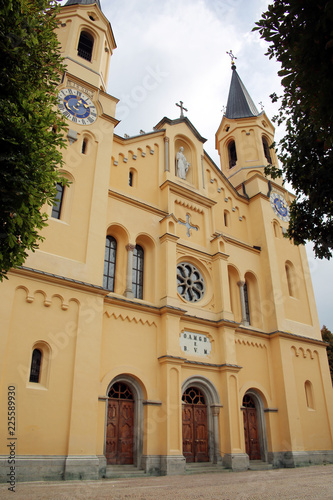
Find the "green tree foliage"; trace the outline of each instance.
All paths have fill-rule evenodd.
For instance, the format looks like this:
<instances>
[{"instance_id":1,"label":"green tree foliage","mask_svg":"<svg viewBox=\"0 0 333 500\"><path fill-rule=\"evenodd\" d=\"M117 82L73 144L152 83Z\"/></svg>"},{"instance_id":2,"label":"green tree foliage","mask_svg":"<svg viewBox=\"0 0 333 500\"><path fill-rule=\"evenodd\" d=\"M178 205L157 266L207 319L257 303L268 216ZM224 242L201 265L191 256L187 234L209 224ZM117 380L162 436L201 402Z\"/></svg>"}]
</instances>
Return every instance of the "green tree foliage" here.
<instances>
[{"instance_id":1,"label":"green tree foliage","mask_svg":"<svg viewBox=\"0 0 333 500\"><path fill-rule=\"evenodd\" d=\"M329 331L325 325L324 325L322 329L321 328L322 339L329 344L327 347L327 352L329 365L332 381L333 384L333 335L330 330Z\"/></svg>"},{"instance_id":2,"label":"green tree foliage","mask_svg":"<svg viewBox=\"0 0 333 500\"><path fill-rule=\"evenodd\" d=\"M279 112L275 119L279 125L284 122L286 129L285 137L280 141L278 155L282 165L282 171L275 166L268 166L267 172L275 178L283 173L286 180L291 182L296 193L296 199L291 206L291 217L288 234L298 245L310 240L314 243L314 250L317 257L329 259L332 255L333 241L333 80L333 0L275 0L254 27L269 44L267 55L271 58L275 57L281 64L280 76L284 91L283 96L272 95L273 101L279 100L280 104Z\"/></svg>"},{"instance_id":3,"label":"green tree foliage","mask_svg":"<svg viewBox=\"0 0 333 500\"><path fill-rule=\"evenodd\" d=\"M56 195L55 182L64 182L59 173L59 168L62 164L61 147L65 145L63 137L64 124L56 107L57 98L56 87L60 82L61 74L64 70L58 42L54 30L57 24L55 14L58 8L55 0L0 0L0 48L1 58L0 81L0 262L1 266L0 281L11 267L17 267L23 264L29 250L34 251L42 239L38 232L46 225L46 214L40 211L45 202L52 204Z\"/></svg>"}]
</instances>

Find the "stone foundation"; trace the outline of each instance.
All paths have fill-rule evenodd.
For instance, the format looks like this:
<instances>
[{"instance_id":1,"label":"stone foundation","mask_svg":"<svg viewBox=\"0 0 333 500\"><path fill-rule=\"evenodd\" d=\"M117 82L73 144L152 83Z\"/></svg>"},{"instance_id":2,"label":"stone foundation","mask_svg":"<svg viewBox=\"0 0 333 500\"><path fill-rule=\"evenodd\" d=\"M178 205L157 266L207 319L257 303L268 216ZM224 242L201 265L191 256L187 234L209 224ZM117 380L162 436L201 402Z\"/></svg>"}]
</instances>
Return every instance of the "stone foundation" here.
<instances>
[{"instance_id":1,"label":"stone foundation","mask_svg":"<svg viewBox=\"0 0 333 500\"><path fill-rule=\"evenodd\" d=\"M239 471L244 471L248 470L249 466L249 458L247 454L239 453L240 454L233 453L235 454L225 454L223 458L223 465L226 467L231 469L236 472Z\"/></svg>"},{"instance_id":2,"label":"stone foundation","mask_svg":"<svg viewBox=\"0 0 333 500\"><path fill-rule=\"evenodd\" d=\"M106 465L106 460L104 456L17 456L15 460L15 482L73 480L92 480L105 477ZM290 468L315 465L333 464L333 450L323 450L325 451L273 452L268 453L268 462L272 464L274 468ZM186 463L184 456L170 456L148 455L142 457L141 467L148 476L169 475L180 475L185 473ZM223 465L233 471L246 471L249 467L249 458L247 454L225 454L223 458ZM8 456L0 456L0 483L7 483L10 468L8 461Z\"/></svg>"},{"instance_id":3,"label":"stone foundation","mask_svg":"<svg viewBox=\"0 0 333 500\"><path fill-rule=\"evenodd\" d=\"M274 452L268 452L268 462L272 464L276 468L290 468L307 466L314 465L318 465L333 464L333 450L325 450L323 451L302 451L294 452L296 451Z\"/></svg>"}]
</instances>

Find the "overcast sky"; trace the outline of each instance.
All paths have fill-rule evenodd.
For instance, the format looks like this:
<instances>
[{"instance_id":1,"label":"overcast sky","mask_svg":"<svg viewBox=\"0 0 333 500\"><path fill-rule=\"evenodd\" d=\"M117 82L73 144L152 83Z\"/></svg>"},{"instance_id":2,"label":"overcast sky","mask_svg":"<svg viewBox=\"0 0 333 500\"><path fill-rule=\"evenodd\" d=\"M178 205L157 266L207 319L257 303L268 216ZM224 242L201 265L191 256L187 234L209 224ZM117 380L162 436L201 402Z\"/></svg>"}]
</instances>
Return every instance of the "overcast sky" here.
<instances>
[{"instance_id":1,"label":"overcast sky","mask_svg":"<svg viewBox=\"0 0 333 500\"><path fill-rule=\"evenodd\" d=\"M269 0L101 0L102 9L111 24L117 45L111 60L108 88L108 92L119 99L116 117L122 121L115 130L118 135L138 135L141 129L148 133L165 116L171 119L179 118L179 109L174 104L182 100L188 110L186 114L201 135L207 139L204 148L218 166L219 157L215 149L215 133L221 121L223 108L226 104L231 76L230 58L225 52L232 50L236 57L237 71L260 112L262 104L269 118L273 117L278 108L272 104L269 95L274 92L280 93L279 64L265 56L267 45L252 28L267 8ZM320 323L333 331L333 302L331 288L331 280L333 276L333 261L314 260L311 243L307 248ZM276 141L283 136L283 130L276 130Z\"/></svg>"}]
</instances>

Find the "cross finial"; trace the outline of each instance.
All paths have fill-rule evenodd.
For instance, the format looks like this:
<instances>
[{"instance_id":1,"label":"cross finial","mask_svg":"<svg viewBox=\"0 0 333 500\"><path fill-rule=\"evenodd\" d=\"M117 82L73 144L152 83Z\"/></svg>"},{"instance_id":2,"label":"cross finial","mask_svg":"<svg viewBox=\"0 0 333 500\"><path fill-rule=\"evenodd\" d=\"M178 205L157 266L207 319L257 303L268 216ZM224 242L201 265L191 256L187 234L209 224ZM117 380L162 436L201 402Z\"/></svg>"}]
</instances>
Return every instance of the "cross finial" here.
<instances>
[{"instance_id":1,"label":"cross finial","mask_svg":"<svg viewBox=\"0 0 333 500\"><path fill-rule=\"evenodd\" d=\"M232 50L231 50L228 52L227 50L226 54L228 54L231 59L232 70L236 68L235 63L235 59L237 59L237 58L232 52Z\"/></svg>"},{"instance_id":2,"label":"cross finial","mask_svg":"<svg viewBox=\"0 0 333 500\"><path fill-rule=\"evenodd\" d=\"M259 104L261 107L261 111L263 111L264 107L263 103L262 102L261 100L259 103Z\"/></svg>"},{"instance_id":3,"label":"cross finial","mask_svg":"<svg viewBox=\"0 0 333 500\"><path fill-rule=\"evenodd\" d=\"M184 118L183 110L187 112L189 110L184 107L183 106L183 101L180 101L180 104L176 103L176 106L180 107L181 111L180 118Z\"/></svg>"}]
</instances>

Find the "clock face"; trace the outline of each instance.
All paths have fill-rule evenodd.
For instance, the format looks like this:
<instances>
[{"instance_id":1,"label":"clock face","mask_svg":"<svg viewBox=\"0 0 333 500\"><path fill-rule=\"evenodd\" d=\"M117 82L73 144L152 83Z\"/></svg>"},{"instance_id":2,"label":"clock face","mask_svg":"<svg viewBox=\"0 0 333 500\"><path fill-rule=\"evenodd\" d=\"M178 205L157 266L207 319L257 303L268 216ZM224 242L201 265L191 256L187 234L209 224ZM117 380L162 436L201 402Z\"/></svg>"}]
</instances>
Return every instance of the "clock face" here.
<instances>
[{"instance_id":1,"label":"clock face","mask_svg":"<svg viewBox=\"0 0 333 500\"><path fill-rule=\"evenodd\" d=\"M97 112L95 107L93 103L89 97L82 92L78 90L74 89L67 89L65 88L60 91L58 95L58 106L60 110L66 118L77 124L82 125L90 125L96 120L97 116Z\"/></svg>"},{"instance_id":2,"label":"clock face","mask_svg":"<svg viewBox=\"0 0 333 500\"><path fill-rule=\"evenodd\" d=\"M270 202L272 207L274 211L278 216L281 219L286 222L290 221L289 220L289 207L283 196L277 193L273 192L272 192L270 196Z\"/></svg>"}]
</instances>

